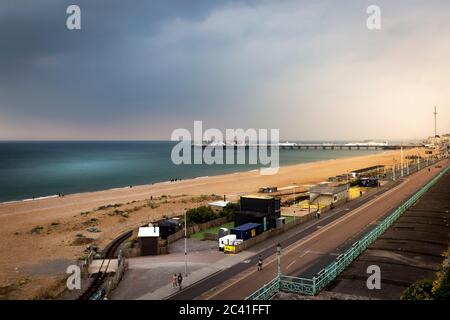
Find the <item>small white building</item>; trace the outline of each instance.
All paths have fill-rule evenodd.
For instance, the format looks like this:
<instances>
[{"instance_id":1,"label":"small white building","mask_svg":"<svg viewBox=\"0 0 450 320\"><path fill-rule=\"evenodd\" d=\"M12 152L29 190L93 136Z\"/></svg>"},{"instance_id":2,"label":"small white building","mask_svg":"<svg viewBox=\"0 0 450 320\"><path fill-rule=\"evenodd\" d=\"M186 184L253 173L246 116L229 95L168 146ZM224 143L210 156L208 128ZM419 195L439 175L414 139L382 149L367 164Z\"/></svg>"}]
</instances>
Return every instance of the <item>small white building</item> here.
<instances>
[{"instance_id":1,"label":"small white building","mask_svg":"<svg viewBox=\"0 0 450 320\"><path fill-rule=\"evenodd\" d=\"M140 227L138 233L138 240L142 256L153 255L157 255L159 250L159 227L149 225L148 227Z\"/></svg>"},{"instance_id":2,"label":"small white building","mask_svg":"<svg viewBox=\"0 0 450 320\"><path fill-rule=\"evenodd\" d=\"M209 203L207 204L216 212L224 211L222 210L228 205L229 201L225 201L221 200L222 201L217 201Z\"/></svg>"}]
</instances>

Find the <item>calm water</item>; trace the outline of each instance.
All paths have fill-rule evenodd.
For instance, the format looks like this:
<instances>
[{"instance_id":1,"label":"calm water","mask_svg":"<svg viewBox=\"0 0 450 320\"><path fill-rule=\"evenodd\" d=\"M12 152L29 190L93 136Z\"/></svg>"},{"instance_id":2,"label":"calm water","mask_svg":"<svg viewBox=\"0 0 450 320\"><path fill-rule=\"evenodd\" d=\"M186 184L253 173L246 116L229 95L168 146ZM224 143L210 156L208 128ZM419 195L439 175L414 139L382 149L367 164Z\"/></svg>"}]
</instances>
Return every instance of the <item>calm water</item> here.
<instances>
[{"instance_id":1,"label":"calm water","mask_svg":"<svg viewBox=\"0 0 450 320\"><path fill-rule=\"evenodd\" d=\"M170 158L171 152L174 142L141 141L137 142L0 142L0 202L52 195L62 192L66 194L107 189L112 188L166 181L172 178L190 178L257 169L259 165L174 165ZM383 151L351 150L304 150L298 151L280 150L280 165L286 165L377 153Z\"/></svg>"}]
</instances>

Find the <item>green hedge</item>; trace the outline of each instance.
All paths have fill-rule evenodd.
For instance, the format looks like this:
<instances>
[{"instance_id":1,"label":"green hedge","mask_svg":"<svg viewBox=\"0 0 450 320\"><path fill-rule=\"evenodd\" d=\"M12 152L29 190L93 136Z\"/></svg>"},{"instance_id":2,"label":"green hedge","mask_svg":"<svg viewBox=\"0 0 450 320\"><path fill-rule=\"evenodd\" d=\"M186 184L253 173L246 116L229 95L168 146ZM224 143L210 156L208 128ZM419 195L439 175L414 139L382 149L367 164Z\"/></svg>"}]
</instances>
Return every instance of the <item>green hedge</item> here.
<instances>
[{"instance_id":1,"label":"green hedge","mask_svg":"<svg viewBox=\"0 0 450 320\"><path fill-rule=\"evenodd\" d=\"M233 220L235 215L240 209L239 204L235 203L229 203L223 210L222 212L216 213L214 210L207 206L203 206L195 208L190 209L186 212L187 220L188 225L193 225L208 222L215 219L223 217L227 217L229 221Z\"/></svg>"}]
</instances>

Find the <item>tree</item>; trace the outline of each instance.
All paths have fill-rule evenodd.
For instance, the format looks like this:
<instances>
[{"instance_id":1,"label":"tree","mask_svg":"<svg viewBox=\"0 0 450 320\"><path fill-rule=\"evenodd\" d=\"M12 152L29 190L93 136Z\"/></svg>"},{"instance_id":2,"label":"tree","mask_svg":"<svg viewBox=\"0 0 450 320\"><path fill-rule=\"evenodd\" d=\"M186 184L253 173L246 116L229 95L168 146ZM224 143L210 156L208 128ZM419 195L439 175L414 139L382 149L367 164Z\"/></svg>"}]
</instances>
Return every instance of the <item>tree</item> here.
<instances>
[{"instance_id":1,"label":"tree","mask_svg":"<svg viewBox=\"0 0 450 320\"><path fill-rule=\"evenodd\" d=\"M220 214L221 217L226 217L228 221L230 221L234 220L235 215L240 211L240 207L239 203L231 203L230 201Z\"/></svg>"}]
</instances>

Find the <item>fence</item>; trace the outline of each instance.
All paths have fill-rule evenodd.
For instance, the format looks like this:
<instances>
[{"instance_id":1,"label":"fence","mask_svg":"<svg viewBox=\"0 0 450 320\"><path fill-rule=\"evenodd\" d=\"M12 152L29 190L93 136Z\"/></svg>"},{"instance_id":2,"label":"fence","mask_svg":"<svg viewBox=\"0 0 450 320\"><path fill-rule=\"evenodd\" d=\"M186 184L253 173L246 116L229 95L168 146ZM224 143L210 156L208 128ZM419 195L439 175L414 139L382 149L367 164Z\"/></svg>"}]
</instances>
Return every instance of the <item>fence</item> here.
<instances>
[{"instance_id":1,"label":"fence","mask_svg":"<svg viewBox=\"0 0 450 320\"><path fill-rule=\"evenodd\" d=\"M118 285L119 284L128 268L128 262L125 257L124 255L120 254L118 258L118 267L114 275L108 279L108 282L106 288L106 296L108 296Z\"/></svg>"},{"instance_id":2,"label":"fence","mask_svg":"<svg viewBox=\"0 0 450 320\"><path fill-rule=\"evenodd\" d=\"M118 261L118 265L117 269L113 275L106 278L106 280L102 287L92 296L92 300L101 300L110 295L114 289L118 286L128 268L128 262L122 252L119 252Z\"/></svg>"},{"instance_id":3,"label":"fence","mask_svg":"<svg viewBox=\"0 0 450 320\"><path fill-rule=\"evenodd\" d=\"M280 291L308 295L314 295L318 293L332 281L383 233L410 207L424 194L444 175L450 170L450 166L448 166L405 202L401 205L375 228L358 241L353 244L346 252L337 257L335 261L328 266L311 279L285 276L280 274L270 282L246 298L246 300L267 300Z\"/></svg>"},{"instance_id":4,"label":"fence","mask_svg":"<svg viewBox=\"0 0 450 320\"><path fill-rule=\"evenodd\" d=\"M386 171L386 174L390 179L395 180L404 176L410 175L428 166L430 166L438 162L443 159L448 157L448 155L443 153L439 153L428 157L424 159L420 157L414 160L408 159L404 162L402 167L401 163L395 163L390 170Z\"/></svg>"}]
</instances>

